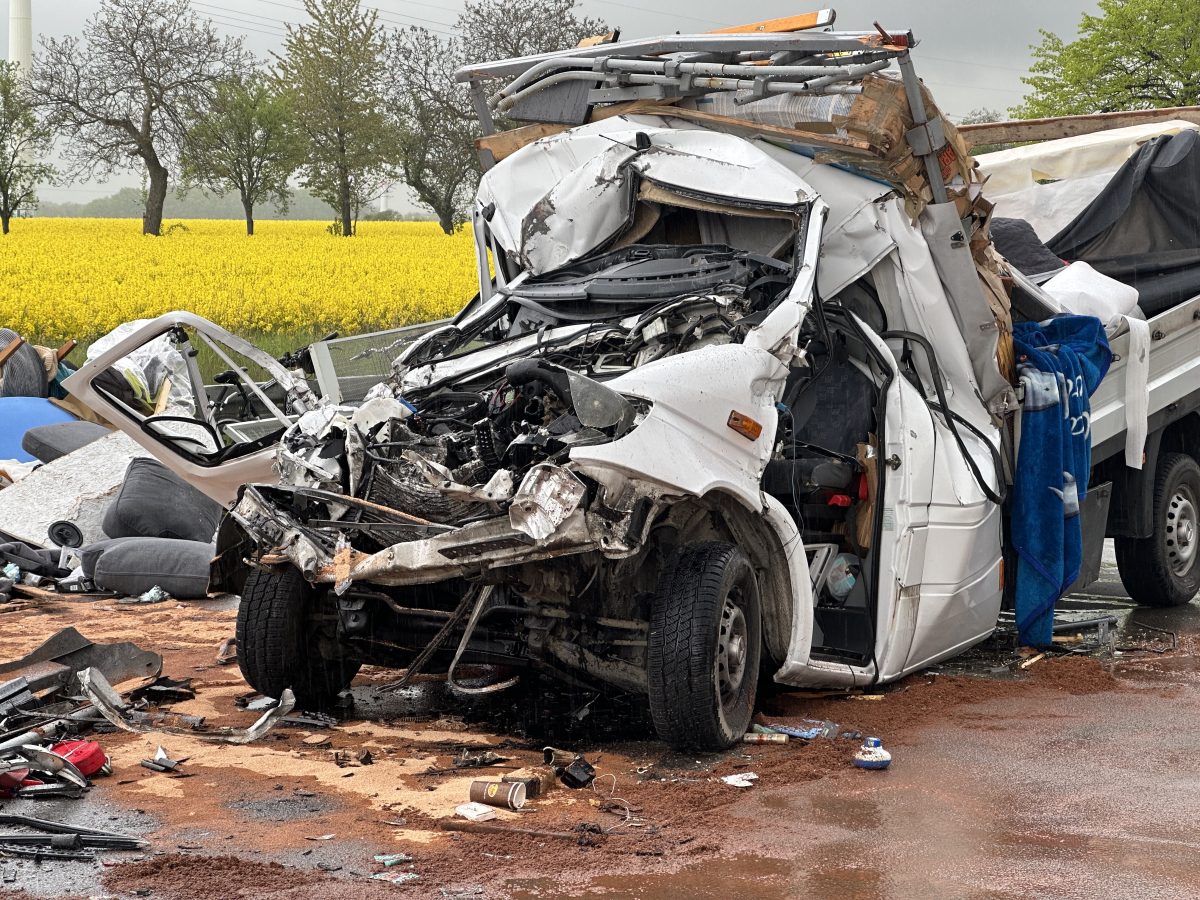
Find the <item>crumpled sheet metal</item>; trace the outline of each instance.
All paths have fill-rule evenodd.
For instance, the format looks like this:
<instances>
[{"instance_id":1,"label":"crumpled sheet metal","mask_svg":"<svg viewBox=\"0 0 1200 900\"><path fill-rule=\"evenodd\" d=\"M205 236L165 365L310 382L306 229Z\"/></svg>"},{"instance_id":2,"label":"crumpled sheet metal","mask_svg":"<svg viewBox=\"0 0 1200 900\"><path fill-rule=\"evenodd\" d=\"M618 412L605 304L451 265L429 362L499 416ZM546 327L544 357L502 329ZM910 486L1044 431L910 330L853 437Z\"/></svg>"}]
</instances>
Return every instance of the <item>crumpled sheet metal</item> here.
<instances>
[{"instance_id":1,"label":"crumpled sheet metal","mask_svg":"<svg viewBox=\"0 0 1200 900\"><path fill-rule=\"evenodd\" d=\"M78 673L78 678L82 691L104 718L116 727L131 733L161 732L186 736L204 741L244 745L259 739L295 707L295 697L290 689L284 690L276 706L269 710L246 730L225 729L221 732L204 732L164 726L152 727L133 723L124 714L124 702L98 670L88 668Z\"/></svg>"}]
</instances>

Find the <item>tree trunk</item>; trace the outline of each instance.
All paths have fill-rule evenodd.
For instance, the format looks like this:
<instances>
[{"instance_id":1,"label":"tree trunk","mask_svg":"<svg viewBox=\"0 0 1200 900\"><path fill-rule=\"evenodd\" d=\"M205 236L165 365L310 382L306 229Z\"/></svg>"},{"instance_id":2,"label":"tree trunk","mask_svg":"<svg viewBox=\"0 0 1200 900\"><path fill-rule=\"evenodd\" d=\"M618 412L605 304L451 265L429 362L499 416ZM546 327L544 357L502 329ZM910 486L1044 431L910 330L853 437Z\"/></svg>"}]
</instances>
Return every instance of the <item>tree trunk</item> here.
<instances>
[{"instance_id":1,"label":"tree trunk","mask_svg":"<svg viewBox=\"0 0 1200 900\"><path fill-rule=\"evenodd\" d=\"M143 223L143 234L157 236L161 234L163 215L168 186L168 170L155 159L146 161L149 178L149 188L146 201Z\"/></svg>"},{"instance_id":2,"label":"tree trunk","mask_svg":"<svg viewBox=\"0 0 1200 900\"><path fill-rule=\"evenodd\" d=\"M453 235L455 230L454 223L454 214L452 209L447 209L439 208L436 212L438 216L439 225L446 235Z\"/></svg>"},{"instance_id":3,"label":"tree trunk","mask_svg":"<svg viewBox=\"0 0 1200 900\"><path fill-rule=\"evenodd\" d=\"M249 198L243 195L242 199L243 207L245 212L246 232L248 236L254 236L254 204Z\"/></svg>"},{"instance_id":4,"label":"tree trunk","mask_svg":"<svg viewBox=\"0 0 1200 900\"><path fill-rule=\"evenodd\" d=\"M354 235L353 227L352 208L350 186L348 174L342 172L340 180L340 209L342 224L342 237L350 237Z\"/></svg>"},{"instance_id":5,"label":"tree trunk","mask_svg":"<svg viewBox=\"0 0 1200 900\"><path fill-rule=\"evenodd\" d=\"M4 235L9 234L10 228L11 212L4 210L0 210L0 232Z\"/></svg>"}]
</instances>

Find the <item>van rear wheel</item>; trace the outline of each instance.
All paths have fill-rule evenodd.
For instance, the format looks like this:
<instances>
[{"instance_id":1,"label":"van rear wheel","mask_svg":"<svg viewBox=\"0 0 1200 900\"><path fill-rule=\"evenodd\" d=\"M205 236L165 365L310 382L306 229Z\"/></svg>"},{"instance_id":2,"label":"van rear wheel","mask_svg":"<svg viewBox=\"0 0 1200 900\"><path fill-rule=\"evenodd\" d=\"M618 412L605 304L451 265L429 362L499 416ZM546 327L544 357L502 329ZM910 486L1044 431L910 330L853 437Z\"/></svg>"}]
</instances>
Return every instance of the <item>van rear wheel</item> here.
<instances>
[{"instance_id":1,"label":"van rear wheel","mask_svg":"<svg viewBox=\"0 0 1200 900\"><path fill-rule=\"evenodd\" d=\"M335 626L324 623L315 615L314 590L296 568L289 568L281 572L255 569L248 574L238 611L236 633L238 662L246 682L263 695L278 698L286 687L292 689L300 706L309 710L329 707L341 692L349 687L362 662L349 656L337 645Z\"/></svg>"},{"instance_id":2,"label":"van rear wheel","mask_svg":"<svg viewBox=\"0 0 1200 900\"><path fill-rule=\"evenodd\" d=\"M721 751L738 742L751 725L761 656L761 609L756 574L744 553L731 543L713 542L693 545L680 553L661 581L652 609L647 658L649 701L652 718L660 738L677 749Z\"/></svg>"},{"instance_id":3,"label":"van rear wheel","mask_svg":"<svg viewBox=\"0 0 1200 900\"><path fill-rule=\"evenodd\" d=\"M1115 545L1117 562L1122 581L1131 598L1140 605L1155 607L1179 606L1190 602L1200 590L1200 466L1191 456L1181 453L1165 453L1158 460L1153 499L1154 534L1144 539L1116 538Z\"/></svg>"}]
</instances>

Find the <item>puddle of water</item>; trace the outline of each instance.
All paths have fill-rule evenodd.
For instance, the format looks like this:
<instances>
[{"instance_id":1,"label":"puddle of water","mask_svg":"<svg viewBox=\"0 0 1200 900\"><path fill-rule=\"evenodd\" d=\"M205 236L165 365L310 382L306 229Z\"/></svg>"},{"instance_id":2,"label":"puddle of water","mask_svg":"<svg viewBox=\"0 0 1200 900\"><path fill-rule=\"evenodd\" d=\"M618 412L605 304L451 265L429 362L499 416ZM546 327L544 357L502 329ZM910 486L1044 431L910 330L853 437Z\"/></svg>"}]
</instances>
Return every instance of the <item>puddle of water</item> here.
<instances>
[{"instance_id":1,"label":"puddle of water","mask_svg":"<svg viewBox=\"0 0 1200 900\"><path fill-rule=\"evenodd\" d=\"M514 900L543 900L550 898L602 896L614 900L725 900L733 896L752 897L756 900L785 900L797 896L790 861L742 855L728 858L712 858L673 873L599 876L591 880L587 886L569 891L551 879L538 879L510 883Z\"/></svg>"}]
</instances>

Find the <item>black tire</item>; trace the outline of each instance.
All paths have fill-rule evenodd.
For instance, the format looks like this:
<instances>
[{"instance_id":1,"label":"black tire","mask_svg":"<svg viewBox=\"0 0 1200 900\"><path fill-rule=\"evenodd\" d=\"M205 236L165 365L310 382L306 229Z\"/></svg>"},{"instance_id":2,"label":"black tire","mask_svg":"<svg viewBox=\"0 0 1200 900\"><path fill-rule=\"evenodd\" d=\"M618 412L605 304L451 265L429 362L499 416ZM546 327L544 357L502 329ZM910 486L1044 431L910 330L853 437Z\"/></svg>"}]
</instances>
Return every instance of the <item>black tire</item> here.
<instances>
[{"instance_id":1,"label":"black tire","mask_svg":"<svg viewBox=\"0 0 1200 900\"><path fill-rule=\"evenodd\" d=\"M657 734L673 748L712 751L724 750L740 740L751 725L762 649L760 601L756 575L743 551L726 542L694 544L681 552L663 575L652 610L647 655L649 706Z\"/></svg>"},{"instance_id":2,"label":"black tire","mask_svg":"<svg viewBox=\"0 0 1200 900\"><path fill-rule=\"evenodd\" d=\"M1131 598L1139 605L1154 607L1178 606L1190 602L1200 590L1200 466L1191 456L1181 453L1165 453L1158 459L1153 496L1154 533L1147 539L1116 538L1115 542L1116 556L1121 579Z\"/></svg>"},{"instance_id":3,"label":"black tire","mask_svg":"<svg viewBox=\"0 0 1200 900\"><path fill-rule=\"evenodd\" d=\"M314 592L297 568L289 568L282 572L254 569L248 575L238 611L236 633L238 662L245 680L261 694L278 698L285 688L292 688L298 704L304 708L319 709L329 706L349 686L362 663L347 655L336 645L336 633L322 633L322 623L313 616Z\"/></svg>"}]
</instances>

